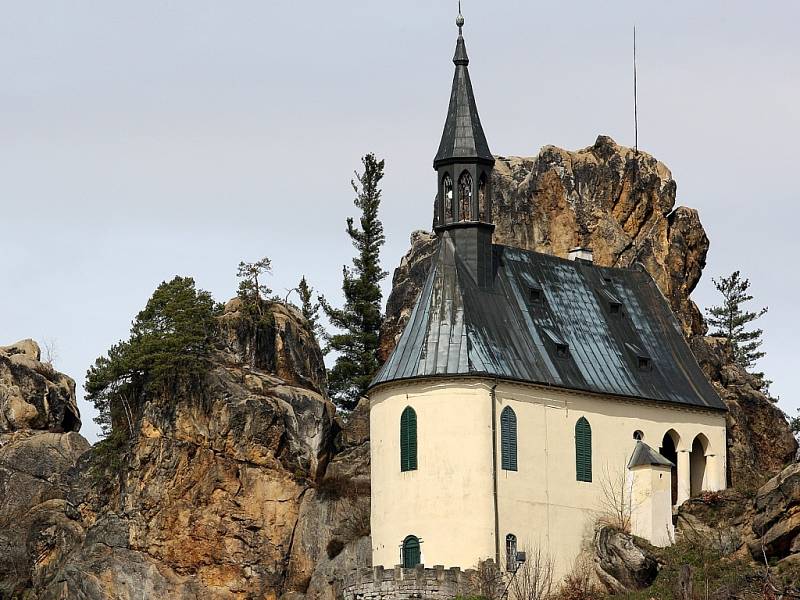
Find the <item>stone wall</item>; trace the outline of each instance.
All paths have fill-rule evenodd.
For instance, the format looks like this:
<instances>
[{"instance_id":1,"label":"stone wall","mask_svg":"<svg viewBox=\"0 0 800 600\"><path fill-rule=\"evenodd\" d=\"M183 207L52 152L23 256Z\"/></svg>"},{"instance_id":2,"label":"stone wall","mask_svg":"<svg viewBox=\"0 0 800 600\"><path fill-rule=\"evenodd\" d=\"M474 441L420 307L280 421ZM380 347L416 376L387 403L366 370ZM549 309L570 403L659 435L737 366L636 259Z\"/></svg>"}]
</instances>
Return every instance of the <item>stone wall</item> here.
<instances>
[{"instance_id":1,"label":"stone wall","mask_svg":"<svg viewBox=\"0 0 800 600\"><path fill-rule=\"evenodd\" d=\"M397 566L392 569L386 569L382 566L359 569L348 574L345 578L343 588L344 600L451 600L457 597L465 597L474 594L477 573L473 570L463 571L457 567L446 569L441 565L437 565L432 568L425 568L423 564L413 568L404 568Z\"/></svg>"}]
</instances>

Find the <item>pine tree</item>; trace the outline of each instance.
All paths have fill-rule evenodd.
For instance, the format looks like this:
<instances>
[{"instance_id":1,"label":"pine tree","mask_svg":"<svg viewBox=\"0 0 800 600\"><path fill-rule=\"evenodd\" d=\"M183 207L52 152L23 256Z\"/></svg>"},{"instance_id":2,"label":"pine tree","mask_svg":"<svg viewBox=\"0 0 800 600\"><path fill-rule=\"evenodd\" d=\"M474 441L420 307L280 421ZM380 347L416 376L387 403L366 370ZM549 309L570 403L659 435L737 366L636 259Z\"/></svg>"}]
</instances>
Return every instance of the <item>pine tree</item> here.
<instances>
[{"instance_id":1,"label":"pine tree","mask_svg":"<svg viewBox=\"0 0 800 600\"><path fill-rule=\"evenodd\" d=\"M88 371L85 386L88 401L93 402L99 414L95 420L101 427L104 433L118 443L128 439L133 433L146 401L155 395L174 392L179 388L197 389L209 367L217 315L220 309L208 292L196 289L192 278L176 277L169 282L164 282L156 289L144 308L134 319L128 341L121 341L110 348L106 355L99 357Z\"/></svg>"},{"instance_id":2,"label":"pine tree","mask_svg":"<svg viewBox=\"0 0 800 600\"><path fill-rule=\"evenodd\" d=\"M324 337L324 332L321 324L319 320L320 318L319 312L320 306L319 302L314 303L312 299L314 290L307 282L304 275L296 288L301 300L301 310L303 315L308 322L310 328L319 341Z\"/></svg>"},{"instance_id":3,"label":"pine tree","mask_svg":"<svg viewBox=\"0 0 800 600\"><path fill-rule=\"evenodd\" d=\"M716 288L722 295L723 303L719 306L714 306L706 310L708 323L713 329L710 335L728 339L732 345L736 362L745 369L752 369L757 361L764 356L765 352L758 350L762 344L763 329L746 330L748 325L768 312L768 308L764 307L756 312L746 311L742 305L753 300L753 296L748 293L750 282L746 279L742 279L739 271L735 271L730 276L712 280ZM757 376L763 378L763 373L753 373Z\"/></svg>"},{"instance_id":4,"label":"pine tree","mask_svg":"<svg viewBox=\"0 0 800 600\"><path fill-rule=\"evenodd\" d=\"M263 315L263 304L273 291L258 279L266 274L271 273L271 262L269 258L265 257L255 263L240 262L238 267L237 276L240 280L238 291L238 295L245 307L259 315Z\"/></svg>"},{"instance_id":5,"label":"pine tree","mask_svg":"<svg viewBox=\"0 0 800 600\"><path fill-rule=\"evenodd\" d=\"M352 410L357 404L380 365L377 356L379 333L382 322L380 281L388 274L380 268L379 253L385 241L382 224L378 217L381 195L380 182L384 175L384 160L378 161L373 153L362 158L363 174L355 173L356 179L350 181L356 194L354 204L361 210L360 229L354 226L353 217L347 219L347 231L357 252L351 268L343 267L343 290L345 305L340 309L332 307L321 295L319 299L324 311L332 325L343 332L328 336L328 348L338 353L336 361L328 376L330 393L337 405L345 410Z\"/></svg>"},{"instance_id":6,"label":"pine tree","mask_svg":"<svg viewBox=\"0 0 800 600\"><path fill-rule=\"evenodd\" d=\"M800 442L800 409L798 409L796 416L793 417L789 415L786 415L790 428L792 432L795 436Z\"/></svg>"}]
</instances>

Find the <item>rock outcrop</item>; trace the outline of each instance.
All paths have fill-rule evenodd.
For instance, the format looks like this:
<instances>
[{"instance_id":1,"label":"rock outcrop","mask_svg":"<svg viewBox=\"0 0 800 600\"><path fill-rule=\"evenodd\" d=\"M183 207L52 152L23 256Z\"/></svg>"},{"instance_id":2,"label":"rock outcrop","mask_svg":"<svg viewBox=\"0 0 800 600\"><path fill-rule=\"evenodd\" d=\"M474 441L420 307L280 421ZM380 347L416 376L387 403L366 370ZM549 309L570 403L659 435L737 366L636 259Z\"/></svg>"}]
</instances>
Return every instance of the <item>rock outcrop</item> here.
<instances>
[{"instance_id":1,"label":"rock outcrop","mask_svg":"<svg viewBox=\"0 0 800 600\"><path fill-rule=\"evenodd\" d=\"M631 535L607 526L601 526L594 533L594 556L595 572L599 580L610 594L620 594L643 589L651 585L658 574L659 564L655 557L646 549L636 544L634 539Z\"/></svg>"},{"instance_id":2,"label":"rock outcrop","mask_svg":"<svg viewBox=\"0 0 800 600\"><path fill-rule=\"evenodd\" d=\"M782 415L760 391L754 379L733 364L732 356L714 340L705 340L706 328L701 314L690 297L702 274L710 243L695 210L675 205L677 187L668 168L650 155L617 145L609 138L601 135L593 146L573 152L546 145L535 158L498 157L493 175L495 242L564 257L573 246L591 246L596 264L627 268L639 263L649 272L672 307L703 368L730 409L729 426L729 482L754 487L779 470L794 455L797 445ZM411 247L394 273L392 292L387 301L387 315L381 334L381 356L384 360L395 346L425 281L438 240L434 234L416 231L411 238Z\"/></svg>"},{"instance_id":3,"label":"rock outcrop","mask_svg":"<svg viewBox=\"0 0 800 600\"><path fill-rule=\"evenodd\" d=\"M61 517L64 527L59 529L62 538L72 538L74 531L63 516L68 508L66 500L70 488L69 473L90 445L78 432L81 424L75 396L75 384L72 379L54 370L52 365L42 362L38 345L30 339L0 348L0 597L13 596L25 588L31 563L30 556L39 549L27 543L31 531L44 530Z\"/></svg>"},{"instance_id":4,"label":"rock outcrop","mask_svg":"<svg viewBox=\"0 0 800 600\"><path fill-rule=\"evenodd\" d=\"M773 474L778 472L793 459L797 451L797 443L782 413L772 401L759 389L760 381L735 363L731 346L725 339L697 336L690 340L690 344L699 364L719 395L725 402L729 410L727 417L729 484L738 488L754 490Z\"/></svg>"},{"instance_id":5,"label":"rock outcrop","mask_svg":"<svg viewBox=\"0 0 800 600\"><path fill-rule=\"evenodd\" d=\"M788 559L796 561L800 566L800 463L796 463L787 468L759 489L754 502L755 515L751 527L755 539L749 544L751 553L756 560L771 559Z\"/></svg>"},{"instance_id":6,"label":"rock outcrop","mask_svg":"<svg viewBox=\"0 0 800 600\"><path fill-rule=\"evenodd\" d=\"M79 431L81 424L75 396L75 383L71 378L55 371L51 365L41 361L40 347L32 340L28 339L0 348L0 433L21 430L49 430L55 432Z\"/></svg>"},{"instance_id":7,"label":"rock outcrop","mask_svg":"<svg viewBox=\"0 0 800 600\"><path fill-rule=\"evenodd\" d=\"M0 597L15 590L35 598L81 598L246 599L303 596L332 599L332 582L357 562L365 565L369 555L369 452L364 409L355 412L346 424L338 419L326 395L325 370L319 348L299 310L277 303L270 305L268 327L254 328L237 301L231 301L220 319L217 351L201 393L184 392L148 400L122 462L111 470L78 434L16 432L0 449L0 487L6 500L0 507L0 518L18 522L11 538L0 521ZM6 474L6 461L26 472Z\"/></svg>"},{"instance_id":8,"label":"rock outcrop","mask_svg":"<svg viewBox=\"0 0 800 600\"><path fill-rule=\"evenodd\" d=\"M747 564L761 572L762 587L768 579L776 590L789 590L785 597L800 593L800 482L800 462L787 467L755 491L753 495L730 489L719 492L707 492L683 504L678 511L678 542L687 541L691 547L703 549L735 566ZM776 591L775 597L781 597Z\"/></svg>"}]
</instances>

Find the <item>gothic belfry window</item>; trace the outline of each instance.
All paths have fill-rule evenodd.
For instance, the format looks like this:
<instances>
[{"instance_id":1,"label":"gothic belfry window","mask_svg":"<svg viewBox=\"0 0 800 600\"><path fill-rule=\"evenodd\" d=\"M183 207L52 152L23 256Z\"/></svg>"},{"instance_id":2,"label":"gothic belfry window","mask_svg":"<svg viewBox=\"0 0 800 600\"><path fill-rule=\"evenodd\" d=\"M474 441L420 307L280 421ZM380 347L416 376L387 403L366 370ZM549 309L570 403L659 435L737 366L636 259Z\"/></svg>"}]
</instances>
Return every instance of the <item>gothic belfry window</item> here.
<instances>
[{"instance_id":1,"label":"gothic belfry window","mask_svg":"<svg viewBox=\"0 0 800 600\"><path fill-rule=\"evenodd\" d=\"M472 176L466 171L461 174L458 183L458 194L460 206L460 221L468 221L472 220L472 189L473 191Z\"/></svg>"},{"instance_id":2,"label":"gothic belfry window","mask_svg":"<svg viewBox=\"0 0 800 600\"><path fill-rule=\"evenodd\" d=\"M443 198L445 215L447 220L451 221L455 219L454 210L453 183L452 179L448 173L445 173L442 184L443 190Z\"/></svg>"},{"instance_id":3,"label":"gothic belfry window","mask_svg":"<svg viewBox=\"0 0 800 600\"><path fill-rule=\"evenodd\" d=\"M478 190L478 210L479 220L486 222L490 221L487 212L487 187L486 174L482 173L479 179Z\"/></svg>"}]
</instances>

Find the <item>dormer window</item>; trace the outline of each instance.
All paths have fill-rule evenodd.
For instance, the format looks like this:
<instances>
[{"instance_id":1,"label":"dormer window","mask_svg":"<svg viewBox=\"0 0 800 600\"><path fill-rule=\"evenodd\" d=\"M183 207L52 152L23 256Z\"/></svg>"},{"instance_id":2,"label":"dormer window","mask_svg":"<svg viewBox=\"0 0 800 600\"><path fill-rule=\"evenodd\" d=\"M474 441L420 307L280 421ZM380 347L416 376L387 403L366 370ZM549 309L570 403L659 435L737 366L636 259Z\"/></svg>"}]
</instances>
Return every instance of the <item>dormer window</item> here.
<instances>
[{"instance_id":1,"label":"dormer window","mask_svg":"<svg viewBox=\"0 0 800 600\"><path fill-rule=\"evenodd\" d=\"M650 356L640 348L634 344L630 343L626 343L625 346L631 354L635 361L635 365L640 372L648 372L652 370L652 360Z\"/></svg>"},{"instance_id":2,"label":"dormer window","mask_svg":"<svg viewBox=\"0 0 800 600\"><path fill-rule=\"evenodd\" d=\"M606 289L600 289L599 293L605 303L606 303L608 312L612 315L616 316L620 316L623 314L621 301L616 296Z\"/></svg>"},{"instance_id":3,"label":"dormer window","mask_svg":"<svg viewBox=\"0 0 800 600\"><path fill-rule=\"evenodd\" d=\"M544 304L544 293L542 289L533 285L528 288L528 299L531 304Z\"/></svg>"},{"instance_id":4,"label":"dormer window","mask_svg":"<svg viewBox=\"0 0 800 600\"><path fill-rule=\"evenodd\" d=\"M545 327L543 330L548 340L555 347L555 355L560 358L570 358L569 344L551 329Z\"/></svg>"}]
</instances>

